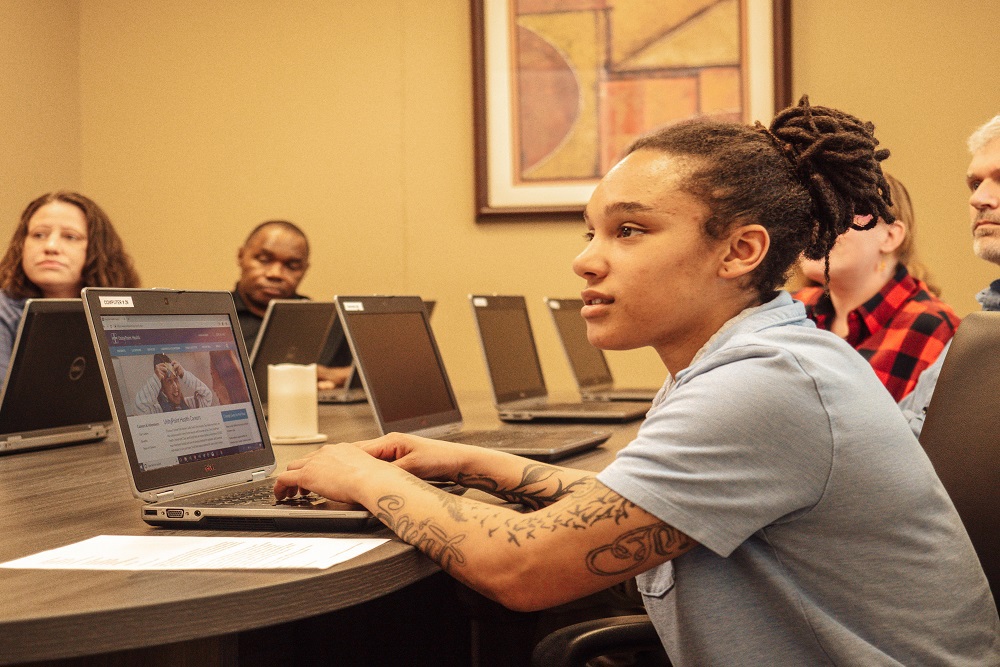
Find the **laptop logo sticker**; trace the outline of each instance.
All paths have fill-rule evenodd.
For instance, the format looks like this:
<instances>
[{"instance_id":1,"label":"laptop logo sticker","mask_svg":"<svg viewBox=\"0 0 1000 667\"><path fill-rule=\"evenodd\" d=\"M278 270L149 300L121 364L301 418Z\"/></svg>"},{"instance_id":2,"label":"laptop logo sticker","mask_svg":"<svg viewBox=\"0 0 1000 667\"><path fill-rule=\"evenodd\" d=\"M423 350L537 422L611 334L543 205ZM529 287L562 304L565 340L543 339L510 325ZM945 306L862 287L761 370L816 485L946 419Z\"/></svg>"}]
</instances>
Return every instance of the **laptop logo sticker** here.
<instances>
[{"instance_id":1,"label":"laptop logo sticker","mask_svg":"<svg viewBox=\"0 0 1000 667\"><path fill-rule=\"evenodd\" d=\"M362 302L348 301L343 304L345 311L352 312L357 312L364 311L364 306Z\"/></svg>"}]
</instances>

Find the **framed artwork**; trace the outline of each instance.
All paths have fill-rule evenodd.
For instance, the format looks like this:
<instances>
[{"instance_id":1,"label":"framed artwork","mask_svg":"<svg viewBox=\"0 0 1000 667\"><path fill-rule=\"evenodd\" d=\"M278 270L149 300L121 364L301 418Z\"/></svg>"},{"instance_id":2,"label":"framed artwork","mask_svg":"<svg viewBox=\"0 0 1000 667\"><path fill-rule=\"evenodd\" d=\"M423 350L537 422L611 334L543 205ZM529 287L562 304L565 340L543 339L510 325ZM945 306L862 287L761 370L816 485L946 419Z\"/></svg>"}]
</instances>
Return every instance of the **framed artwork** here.
<instances>
[{"instance_id":1,"label":"framed artwork","mask_svg":"<svg viewBox=\"0 0 1000 667\"><path fill-rule=\"evenodd\" d=\"M790 0L472 0L477 217L478 221L577 217L601 176L617 162L625 148L638 136L657 127L691 117L709 116L732 120L768 122L776 110L790 105Z\"/></svg>"}]
</instances>

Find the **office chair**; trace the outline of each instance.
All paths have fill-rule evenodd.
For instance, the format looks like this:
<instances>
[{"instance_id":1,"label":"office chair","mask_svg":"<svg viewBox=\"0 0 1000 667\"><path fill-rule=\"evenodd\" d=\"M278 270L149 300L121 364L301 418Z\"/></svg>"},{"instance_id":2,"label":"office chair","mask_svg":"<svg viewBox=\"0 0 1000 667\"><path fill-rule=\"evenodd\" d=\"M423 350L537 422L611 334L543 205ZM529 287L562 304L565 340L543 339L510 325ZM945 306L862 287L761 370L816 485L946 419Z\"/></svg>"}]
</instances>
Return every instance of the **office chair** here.
<instances>
[{"instance_id":1,"label":"office chair","mask_svg":"<svg viewBox=\"0 0 1000 667\"><path fill-rule=\"evenodd\" d=\"M1000 599L1000 448L996 435L1000 430L1000 413L990 401L1000 389L1000 356L996 352L1000 347L1000 312L974 312L966 316L957 330L941 370L919 439L957 510L971 539L991 587L995 599Z\"/></svg>"},{"instance_id":2,"label":"office chair","mask_svg":"<svg viewBox=\"0 0 1000 667\"><path fill-rule=\"evenodd\" d=\"M670 663L652 623L646 615L619 616L586 621L558 629L545 637L537 644L532 654L532 667L584 667L588 661L598 657L616 654L628 654L633 657L627 664L637 667L669 667Z\"/></svg>"}]
</instances>

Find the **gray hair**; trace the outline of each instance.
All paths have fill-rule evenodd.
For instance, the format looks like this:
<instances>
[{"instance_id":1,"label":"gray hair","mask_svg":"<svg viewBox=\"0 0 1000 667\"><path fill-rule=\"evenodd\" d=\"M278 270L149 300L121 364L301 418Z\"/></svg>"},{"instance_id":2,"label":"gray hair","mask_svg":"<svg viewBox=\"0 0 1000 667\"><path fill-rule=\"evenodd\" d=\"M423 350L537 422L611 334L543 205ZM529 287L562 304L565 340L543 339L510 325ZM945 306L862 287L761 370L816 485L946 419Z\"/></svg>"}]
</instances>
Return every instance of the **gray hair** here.
<instances>
[{"instance_id":1,"label":"gray hair","mask_svg":"<svg viewBox=\"0 0 1000 667\"><path fill-rule=\"evenodd\" d=\"M997 115L976 130L969 138L967 143L970 153L976 153L981 150L988 144L1000 136L1000 115Z\"/></svg>"}]
</instances>

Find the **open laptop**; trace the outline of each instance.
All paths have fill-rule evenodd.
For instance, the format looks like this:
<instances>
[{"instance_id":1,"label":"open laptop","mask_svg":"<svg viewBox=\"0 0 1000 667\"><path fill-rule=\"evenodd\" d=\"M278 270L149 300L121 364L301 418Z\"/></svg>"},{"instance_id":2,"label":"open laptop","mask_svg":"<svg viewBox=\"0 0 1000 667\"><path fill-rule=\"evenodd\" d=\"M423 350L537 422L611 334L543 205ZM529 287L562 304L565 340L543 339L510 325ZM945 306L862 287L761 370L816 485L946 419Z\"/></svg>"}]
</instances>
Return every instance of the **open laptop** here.
<instances>
[{"instance_id":1,"label":"open laptop","mask_svg":"<svg viewBox=\"0 0 1000 667\"><path fill-rule=\"evenodd\" d=\"M322 404L344 404L365 402L367 398L361 379L360 375L357 371L356 365L352 362L349 373L344 385L330 389L322 389L318 390L317 395L318 402Z\"/></svg>"},{"instance_id":2,"label":"open laptop","mask_svg":"<svg viewBox=\"0 0 1000 667\"><path fill-rule=\"evenodd\" d=\"M285 530L348 530L369 526L373 516L362 507L333 502L315 496L275 502L270 475L277 465L230 293L141 289L85 288L82 294L92 338L134 495L146 501L140 515L148 524L173 527Z\"/></svg>"},{"instance_id":3,"label":"open laptop","mask_svg":"<svg viewBox=\"0 0 1000 667\"><path fill-rule=\"evenodd\" d=\"M351 360L349 374L345 382L342 386L331 389L322 389L318 391L318 403L336 404L365 402L367 398L360 375L355 364ZM352 359L348 342L344 333L339 317L335 317L321 359ZM424 300L424 305L429 319L437 302L432 300Z\"/></svg>"},{"instance_id":4,"label":"open laptop","mask_svg":"<svg viewBox=\"0 0 1000 667\"><path fill-rule=\"evenodd\" d=\"M563 299L546 297L545 301L548 306L565 353L583 400L641 401L652 402L660 388L616 388L603 351L590 344L587 335L586 323L580 314L583 303L582 299Z\"/></svg>"},{"instance_id":5,"label":"open laptop","mask_svg":"<svg viewBox=\"0 0 1000 667\"><path fill-rule=\"evenodd\" d=\"M542 460L554 460L595 447L608 439L610 432L585 427L544 429L511 427L476 431L463 431L462 415L420 297L392 296L336 296L335 301L381 433L397 431L487 447Z\"/></svg>"},{"instance_id":6,"label":"open laptop","mask_svg":"<svg viewBox=\"0 0 1000 667\"><path fill-rule=\"evenodd\" d=\"M14 344L7 375L0 391L0 454L102 440L109 434L112 420L81 299L33 299L26 302Z\"/></svg>"},{"instance_id":7,"label":"open laptop","mask_svg":"<svg viewBox=\"0 0 1000 667\"><path fill-rule=\"evenodd\" d=\"M307 364L316 363L336 317L334 303L301 299L274 299L269 302L250 356L252 371L262 403L267 404L268 365L285 363L296 364Z\"/></svg>"},{"instance_id":8,"label":"open laptop","mask_svg":"<svg viewBox=\"0 0 1000 667\"><path fill-rule=\"evenodd\" d=\"M997 506L995 489L1000 485L1000 412L993 403L1000 385L1000 312L977 312L966 315L959 326L948 350L927 411L919 440L962 519L996 595L1000 592L1000 561L996 556L1000 551L1000 511Z\"/></svg>"},{"instance_id":9,"label":"open laptop","mask_svg":"<svg viewBox=\"0 0 1000 667\"><path fill-rule=\"evenodd\" d=\"M323 350L320 355L321 363L337 366L344 365L350 365L349 374L343 386L318 390L317 398L319 403L332 404L338 404L359 403L368 400L351 355L349 345L334 304L332 321Z\"/></svg>"},{"instance_id":10,"label":"open laptop","mask_svg":"<svg viewBox=\"0 0 1000 667\"><path fill-rule=\"evenodd\" d=\"M499 416L503 421L522 421L541 420L625 422L643 418L649 405L604 401L587 401L575 403L557 403L549 401L540 362L523 296L500 296L470 295L471 302Z\"/></svg>"}]
</instances>

